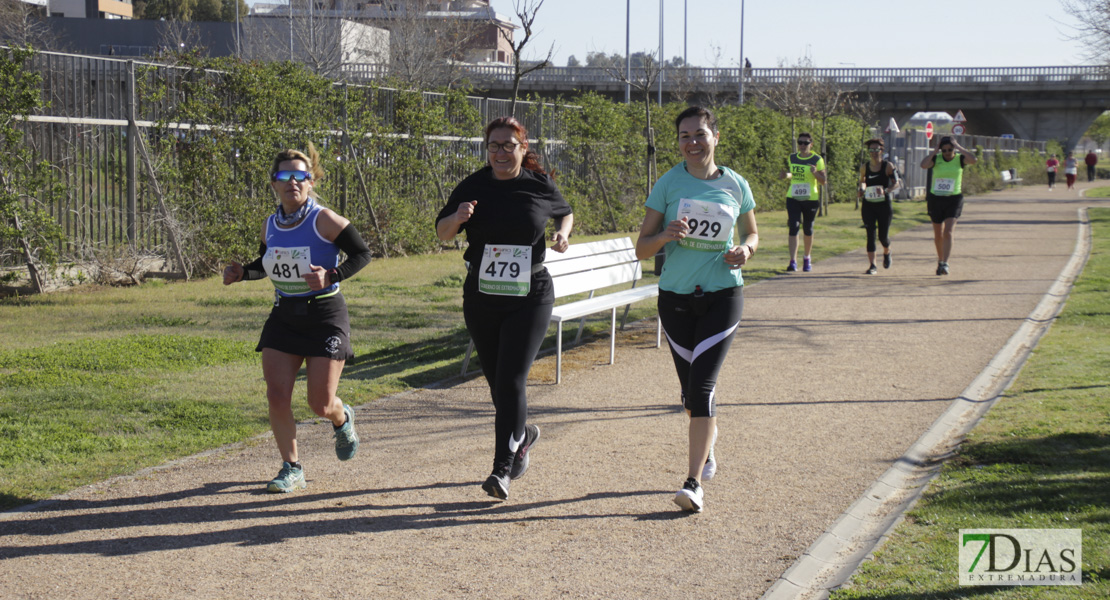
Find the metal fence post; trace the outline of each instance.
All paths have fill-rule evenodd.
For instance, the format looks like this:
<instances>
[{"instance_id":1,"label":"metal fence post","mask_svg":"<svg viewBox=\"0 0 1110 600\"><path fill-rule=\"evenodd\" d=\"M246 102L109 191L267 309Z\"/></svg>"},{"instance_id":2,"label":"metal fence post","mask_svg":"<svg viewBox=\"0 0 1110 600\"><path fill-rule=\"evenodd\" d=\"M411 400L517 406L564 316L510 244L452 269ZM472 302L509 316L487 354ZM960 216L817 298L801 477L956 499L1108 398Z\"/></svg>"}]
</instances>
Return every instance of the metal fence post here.
<instances>
[{"instance_id":1,"label":"metal fence post","mask_svg":"<svg viewBox=\"0 0 1110 600\"><path fill-rule=\"evenodd\" d=\"M126 93L127 141L127 157L126 166L127 188L127 232L128 240L132 247L136 245L137 179L138 170L137 159L137 144L138 128L136 122L135 66L134 61L128 60L127 65Z\"/></svg>"}]
</instances>

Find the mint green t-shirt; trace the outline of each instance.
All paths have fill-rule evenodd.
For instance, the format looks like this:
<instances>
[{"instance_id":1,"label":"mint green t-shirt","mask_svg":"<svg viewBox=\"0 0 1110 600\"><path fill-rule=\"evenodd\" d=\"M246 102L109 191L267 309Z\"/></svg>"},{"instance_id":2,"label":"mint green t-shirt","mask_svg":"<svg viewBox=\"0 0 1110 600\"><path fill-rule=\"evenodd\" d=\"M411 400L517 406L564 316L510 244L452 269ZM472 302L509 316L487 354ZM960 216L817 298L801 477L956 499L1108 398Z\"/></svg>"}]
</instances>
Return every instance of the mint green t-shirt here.
<instances>
[{"instance_id":1,"label":"mint green t-shirt","mask_svg":"<svg viewBox=\"0 0 1110 600\"><path fill-rule=\"evenodd\" d=\"M660 289L681 294L692 294L699 285L705 293L743 285L741 269L730 269L724 261L724 255L734 245L733 236L736 221L740 215L754 210L756 205L749 186L745 179L727 167L720 167L723 176L706 182L687 173L684 160L665 174L656 182L645 206L664 214L664 225L685 215L693 230L684 240L668 242L664 247L666 258L659 283Z\"/></svg>"}]
</instances>

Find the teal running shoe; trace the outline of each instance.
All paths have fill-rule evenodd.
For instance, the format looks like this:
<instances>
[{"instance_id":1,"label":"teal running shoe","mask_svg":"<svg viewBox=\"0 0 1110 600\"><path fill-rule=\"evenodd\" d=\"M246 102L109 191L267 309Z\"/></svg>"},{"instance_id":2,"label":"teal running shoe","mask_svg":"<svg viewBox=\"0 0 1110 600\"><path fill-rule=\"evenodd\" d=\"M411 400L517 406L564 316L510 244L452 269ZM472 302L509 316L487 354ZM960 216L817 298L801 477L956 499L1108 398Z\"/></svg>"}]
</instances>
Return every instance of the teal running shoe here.
<instances>
[{"instance_id":1,"label":"teal running shoe","mask_svg":"<svg viewBox=\"0 0 1110 600\"><path fill-rule=\"evenodd\" d=\"M341 427L335 428L334 433L336 454L339 460L344 461L349 460L354 457L357 452L359 444L359 438L354 428L353 410L348 406L344 404L344 413L346 414L347 420Z\"/></svg>"},{"instance_id":2,"label":"teal running shoe","mask_svg":"<svg viewBox=\"0 0 1110 600\"><path fill-rule=\"evenodd\" d=\"M283 462L283 465L276 478L269 483L266 490L271 493L285 493L306 487L306 483L303 468L294 466L288 462Z\"/></svg>"}]
</instances>

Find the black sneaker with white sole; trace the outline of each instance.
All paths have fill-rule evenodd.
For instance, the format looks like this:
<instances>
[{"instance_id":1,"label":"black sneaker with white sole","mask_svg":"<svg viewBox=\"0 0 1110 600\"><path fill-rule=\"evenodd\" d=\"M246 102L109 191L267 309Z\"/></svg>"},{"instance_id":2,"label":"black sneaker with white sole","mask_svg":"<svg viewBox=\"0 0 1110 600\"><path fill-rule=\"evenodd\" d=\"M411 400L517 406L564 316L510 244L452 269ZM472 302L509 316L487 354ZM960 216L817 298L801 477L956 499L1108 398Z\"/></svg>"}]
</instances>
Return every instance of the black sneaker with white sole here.
<instances>
[{"instance_id":1,"label":"black sneaker with white sole","mask_svg":"<svg viewBox=\"0 0 1110 600\"><path fill-rule=\"evenodd\" d=\"M526 425L524 440L518 448L515 454L509 477L512 481L518 479L524 475L528 468L530 463L529 450L538 440L540 436L540 431L537 425Z\"/></svg>"},{"instance_id":2,"label":"black sneaker with white sole","mask_svg":"<svg viewBox=\"0 0 1110 600\"><path fill-rule=\"evenodd\" d=\"M482 485L482 488L489 496L503 500L507 499L510 482L510 477L506 474L501 474L494 472L488 477Z\"/></svg>"}]
</instances>

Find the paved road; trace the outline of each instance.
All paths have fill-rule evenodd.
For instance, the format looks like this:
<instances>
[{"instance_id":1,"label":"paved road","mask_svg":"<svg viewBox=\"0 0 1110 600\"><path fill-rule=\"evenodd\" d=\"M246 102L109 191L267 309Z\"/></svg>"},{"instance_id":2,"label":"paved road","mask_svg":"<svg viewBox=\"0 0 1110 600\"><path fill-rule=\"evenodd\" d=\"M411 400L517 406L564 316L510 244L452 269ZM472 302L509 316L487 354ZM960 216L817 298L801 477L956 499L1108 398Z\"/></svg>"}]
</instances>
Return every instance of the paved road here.
<instances>
[{"instance_id":1,"label":"paved road","mask_svg":"<svg viewBox=\"0 0 1110 600\"><path fill-rule=\"evenodd\" d=\"M673 598L758 598L864 490L910 447L1005 344L1055 280L1076 246L1078 207L1092 204L1058 189L1050 195L1039 187L970 198L958 228L951 275L937 278L930 227L905 231L894 239L895 265L875 276L860 275L867 264L861 250L817 263L815 272L781 276L747 288L745 319L718 387L720 426L718 476L706 485L706 512L696 515L681 514L670 501L685 472L686 418L678 408L675 377L667 350L654 348L654 328L644 323L622 338L615 366L606 366L607 344L575 352L566 359L563 384L553 385L553 358L538 362L529 392L533 417L544 433L527 476L513 484L508 502L492 502L478 489L491 460L492 410L481 378L402 394L359 407L356 421L364 444L354 461L335 460L327 424L304 424L300 434L310 487L294 495L265 495L261 485L277 471L272 440L265 438L79 490L34 510L0 518L0 575L4 598L404 598Z\"/></svg>"}]
</instances>

